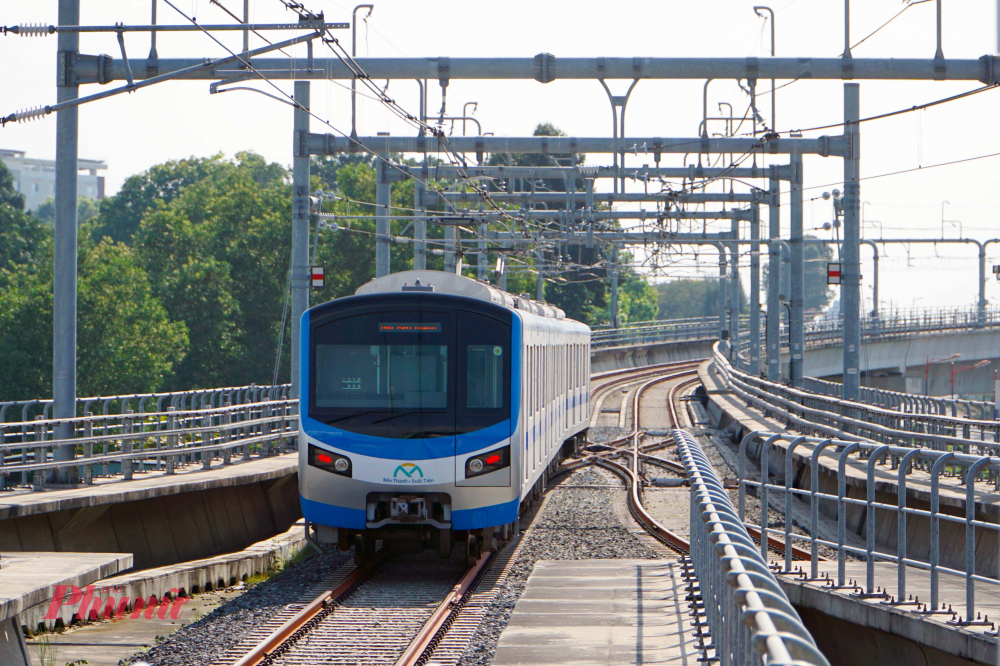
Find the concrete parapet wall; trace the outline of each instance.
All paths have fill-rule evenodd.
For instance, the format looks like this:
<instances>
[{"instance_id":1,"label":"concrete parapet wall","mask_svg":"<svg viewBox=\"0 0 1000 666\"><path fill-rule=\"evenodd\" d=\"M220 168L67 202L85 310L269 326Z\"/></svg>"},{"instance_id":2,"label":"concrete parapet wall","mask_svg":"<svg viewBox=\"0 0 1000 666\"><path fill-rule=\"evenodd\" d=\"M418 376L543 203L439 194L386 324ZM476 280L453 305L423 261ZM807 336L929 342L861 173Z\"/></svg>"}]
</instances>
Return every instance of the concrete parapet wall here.
<instances>
[{"instance_id":1,"label":"concrete parapet wall","mask_svg":"<svg viewBox=\"0 0 1000 666\"><path fill-rule=\"evenodd\" d=\"M618 347L605 347L592 349L591 358L591 369L593 373L657 364L706 358L711 356L712 346L717 339L709 339L661 342Z\"/></svg>"},{"instance_id":2,"label":"concrete parapet wall","mask_svg":"<svg viewBox=\"0 0 1000 666\"><path fill-rule=\"evenodd\" d=\"M164 566L238 550L282 532L301 517L295 467L288 467L287 473L276 478L254 479L247 483L183 492L159 497L34 513L0 521L0 552L35 551L132 553L136 570Z\"/></svg>"},{"instance_id":3,"label":"concrete parapet wall","mask_svg":"<svg viewBox=\"0 0 1000 666\"><path fill-rule=\"evenodd\" d=\"M304 521L299 520L284 532L274 537L257 542L245 549L231 553L108 577L92 583L96 597L135 600L138 596L147 602L152 598L154 603L232 586L243 580L269 570L279 563L290 559L306 546ZM64 599L67 603L58 607L57 617L45 618L51 604L51 596L44 601L22 611L18 618L19 625L32 632L42 627L49 630L72 624L79 611L80 600ZM97 619L91 611L89 619Z\"/></svg>"}]
</instances>

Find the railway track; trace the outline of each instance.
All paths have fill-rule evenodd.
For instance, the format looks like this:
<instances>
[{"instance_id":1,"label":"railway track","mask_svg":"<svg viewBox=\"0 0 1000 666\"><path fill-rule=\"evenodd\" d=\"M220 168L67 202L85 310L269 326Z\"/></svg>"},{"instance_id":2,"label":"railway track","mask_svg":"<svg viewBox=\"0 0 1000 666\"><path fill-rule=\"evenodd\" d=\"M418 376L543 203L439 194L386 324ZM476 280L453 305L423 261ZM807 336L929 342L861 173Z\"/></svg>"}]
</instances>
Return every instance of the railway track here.
<instances>
[{"instance_id":1,"label":"railway track","mask_svg":"<svg viewBox=\"0 0 1000 666\"><path fill-rule=\"evenodd\" d=\"M242 646L218 662L219 666L311 666L317 663L351 665L422 666L432 659L435 664L456 664L479 624L490 599L476 599L478 586L498 589L516 558L527 531L498 552L483 554L472 567L466 567L463 550L449 560L439 560L436 551L409 555L382 548L369 564L357 567L346 563L327 589L305 604L289 606L262 632L254 634L252 647ZM629 388L627 404L623 400L622 413L630 409L632 428L628 434L603 444L609 448L563 467L560 473L595 464L612 471L626 483L629 512L647 532L677 553L687 554L689 541L664 527L642 506L639 461L657 464L683 476L686 470L678 463L650 456L648 452L674 445L670 440L641 444L640 401L647 390L664 382L675 381L668 394L669 418L673 427L681 427L680 394L696 382L697 360L602 373L596 377L601 382L592 389L592 405L617 389ZM629 456L630 465L611 460L610 456ZM770 545L781 551L783 544L771 538Z\"/></svg>"}]
</instances>

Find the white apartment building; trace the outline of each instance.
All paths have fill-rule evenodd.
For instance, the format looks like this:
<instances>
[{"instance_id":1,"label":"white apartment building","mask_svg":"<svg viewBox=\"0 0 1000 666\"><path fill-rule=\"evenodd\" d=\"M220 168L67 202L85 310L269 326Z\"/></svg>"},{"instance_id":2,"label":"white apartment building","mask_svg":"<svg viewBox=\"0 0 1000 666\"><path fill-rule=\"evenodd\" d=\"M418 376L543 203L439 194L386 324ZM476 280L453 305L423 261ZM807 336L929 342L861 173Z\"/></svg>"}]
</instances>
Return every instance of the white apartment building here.
<instances>
[{"instance_id":1,"label":"white apartment building","mask_svg":"<svg viewBox=\"0 0 1000 666\"><path fill-rule=\"evenodd\" d=\"M0 159L13 174L15 188L25 196L25 211L36 210L41 203L50 198L54 198L55 172L55 161L26 157L25 151L0 149ZM106 162L99 160L78 159L78 196L99 199L104 198L105 178L97 172L107 170Z\"/></svg>"}]
</instances>

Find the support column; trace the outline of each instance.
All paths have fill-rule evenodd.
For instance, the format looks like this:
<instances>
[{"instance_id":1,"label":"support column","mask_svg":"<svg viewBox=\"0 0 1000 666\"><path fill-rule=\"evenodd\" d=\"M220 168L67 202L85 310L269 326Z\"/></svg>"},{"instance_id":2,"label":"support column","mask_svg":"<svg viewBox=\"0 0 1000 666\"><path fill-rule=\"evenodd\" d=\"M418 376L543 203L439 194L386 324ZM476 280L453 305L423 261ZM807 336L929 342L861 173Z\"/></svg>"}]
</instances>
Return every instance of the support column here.
<instances>
[{"instance_id":1,"label":"support column","mask_svg":"<svg viewBox=\"0 0 1000 666\"><path fill-rule=\"evenodd\" d=\"M477 278L482 281L486 280L488 276L487 258L488 259L485 236L488 227L485 223L480 225L479 230L480 239L478 242L478 248L479 252L477 258Z\"/></svg>"},{"instance_id":2,"label":"support column","mask_svg":"<svg viewBox=\"0 0 1000 666\"><path fill-rule=\"evenodd\" d=\"M978 288L977 319L977 327L981 328L985 326L986 295L985 296L986 282L986 249L984 244L979 243L979 265Z\"/></svg>"},{"instance_id":3,"label":"support column","mask_svg":"<svg viewBox=\"0 0 1000 666\"><path fill-rule=\"evenodd\" d=\"M293 172L291 267L291 367L292 399L298 398L300 393L300 329L301 317L309 306L309 295L310 283L308 271L309 256L310 170L310 160L306 145L306 139L309 132L310 81L295 81L294 86L294 98L296 105L294 112Z\"/></svg>"},{"instance_id":4,"label":"support column","mask_svg":"<svg viewBox=\"0 0 1000 666\"><path fill-rule=\"evenodd\" d=\"M719 321L719 334L721 339L724 333L728 333L726 316L727 312L727 286L726 277L727 263L725 246L721 243L714 244L719 254L719 273L717 295L718 295Z\"/></svg>"},{"instance_id":5,"label":"support column","mask_svg":"<svg viewBox=\"0 0 1000 666\"><path fill-rule=\"evenodd\" d=\"M791 154L791 195L790 200L791 221L790 250L791 257L790 306L790 378L792 387L802 387L803 381L804 319L804 301L805 297L804 274L803 211L803 181L802 156L798 154Z\"/></svg>"},{"instance_id":6,"label":"support column","mask_svg":"<svg viewBox=\"0 0 1000 666\"><path fill-rule=\"evenodd\" d=\"M750 232L751 243L750 278L750 296L749 300L750 316L750 348L749 352L750 364L750 371L755 377L761 373L760 362L761 332L760 321L760 233L759 204L755 202L751 205Z\"/></svg>"},{"instance_id":7,"label":"support column","mask_svg":"<svg viewBox=\"0 0 1000 666\"><path fill-rule=\"evenodd\" d=\"M377 170L376 179L376 277L381 277L390 274L390 210L391 186L389 178L387 158L384 154L379 154L376 161Z\"/></svg>"},{"instance_id":8,"label":"support column","mask_svg":"<svg viewBox=\"0 0 1000 666\"><path fill-rule=\"evenodd\" d=\"M769 208L768 251L767 319L766 326L767 364L767 377L770 382L781 382L780 339L781 306L780 293L781 266L780 225L780 181L777 177L777 166L771 166L770 170L768 208Z\"/></svg>"},{"instance_id":9,"label":"support column","mask_svg":"<svg viewBox=\"0 0 1000 666\"><path fill-rule=\"evenodd\" d=\"M454 224L446 224L444 228L445 248L444 271L450 273L454 273L456 268L456 239L457 229Z\"/></svg>"},{"instance_id":10,"label":"support column","mask_svg":"<svg viewBox=\"0 0 1000 666\"><path fill-rule=\"evenodd\" d=\"M860 390L859 364L861 340L860 303L860 200L859 167L859 127L857 121L860 117L859 83L846 83L844 87L844 106L845 138L847 142L847 154L844 159L844 194L843 198L844 240L842 254L841 306L844 324L843 367L843 399L855 401L859 398Z\"/></svg>"},{"instance_id":11,"label":"support column","mask_svg":"<svg viewBox=\"0 0 1000 666\"><path fill-rule=\"evenodd\" d=\"M729 333L730 337L730 359L734 364L739 365L739 329L740 311L739 294L740 290L739 271L739 243L735 242L728 243L730 258L728 296ZM739 226L740 220L738 214L735 210L731 216L731 233L734 238L739 238Z\"/></svg>"},{"instance_id":12,"label":"support column","mask_svg":"<svg viewBox=\"0 0 1000 666\"><path fill-rule=\"evenodd\" d=\"M53 419L68 419L76 416L77 325L77 270L78 218L77 214L78 160L78 107L57 111L54 246L53 379ZM57 75L57 102L63 102L77 98L79 89L72 79L72 64L79 49L79 33L66 32L58 34ZM59 0L58 19L60 25L79 25L80 0ZM55 460L72 460L75 456L75 445L64 445L53 451ZM73 437L73 426L67 422L57 428L55 435L59 440ZM65 469L58 474L60 481L75 481L76 471Z\"/></svg>"},{"instance_id":13,"label":"support column","mask_svg":"<svg viewBox=\"0 0 1000 666\"><path fill-rule=\"evenodd\" d=\"M612 258L610 262L610 269L611 273L610 278L611 285L610 306L610 325L615 328L619 327L618 279L617 256L617 246L613 246L611 250L612 254Z\"/></svg>"},{"instance_id":14,"label":"support column","mask_svg":"<svg viewBox=\"0 0 1000 666\"><path fill-rule=\"evenodd\" d=\"M424 184L427 179L427 164L426 159L422 162L421 177L414 182L414 253L413 266L414 270L426 270L426 234L427 226L425 196L426 189Z\"/></svg>"}]
</instances>

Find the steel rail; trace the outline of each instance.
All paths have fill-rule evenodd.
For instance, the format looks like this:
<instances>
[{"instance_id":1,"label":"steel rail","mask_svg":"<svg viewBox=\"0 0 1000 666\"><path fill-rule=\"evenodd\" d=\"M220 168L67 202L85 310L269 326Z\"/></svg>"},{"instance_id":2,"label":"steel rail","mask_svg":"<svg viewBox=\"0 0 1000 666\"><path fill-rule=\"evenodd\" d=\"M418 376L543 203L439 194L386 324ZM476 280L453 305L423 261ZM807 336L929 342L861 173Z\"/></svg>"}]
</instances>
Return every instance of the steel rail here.
<instances>
[{"instance_id":1,"label":"steel rail","mask_svg":"<svg viewBox=\"0 0 1000 666\"><path fill-rule=\"evenodd\" d=\"M369 564L357 568L333 589L319 596L262 641L236 662L232 666L257 666L269 661L288 648L296 641L307 633L323 617L328 614L360 585L373 575L390 554L391 550L382 547Z\"/></svg>"},{"instance_id":2,"label":"steel rail","mask_svg":"<svg viewBox=\"0 0 1000 666\"><path fill-rule=\"evenodd\" d=\"M396 662L394 666L421 666L427 662L443 634L468 600L468 596L473 592L483 574L488 570L489 566L495 558L497 551L482 554L474 565L469 568L452 590L438 606L432 615L410 643Z\"/></svg>"}]
</instances>

